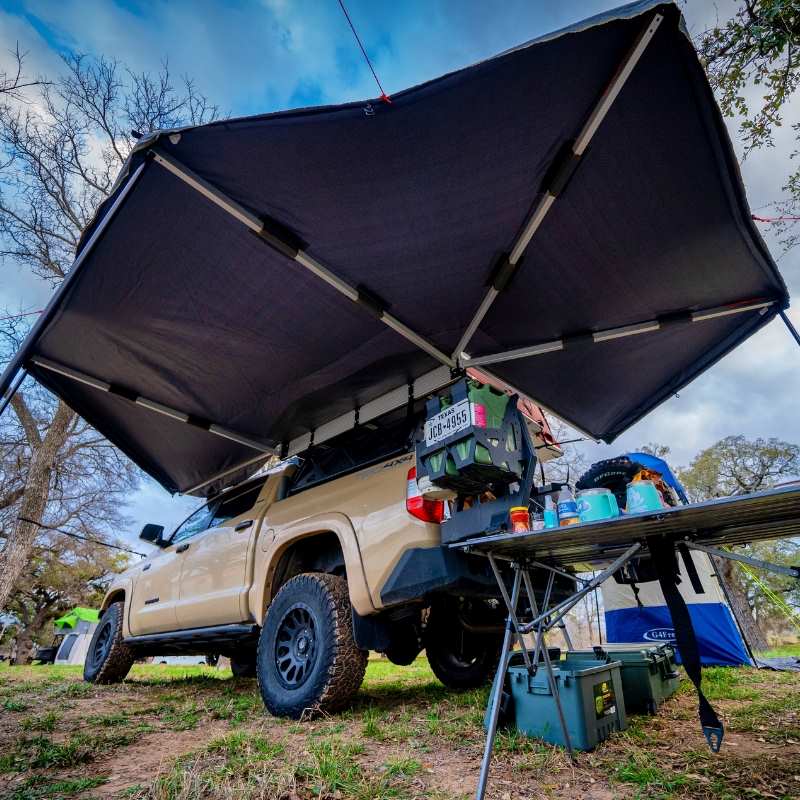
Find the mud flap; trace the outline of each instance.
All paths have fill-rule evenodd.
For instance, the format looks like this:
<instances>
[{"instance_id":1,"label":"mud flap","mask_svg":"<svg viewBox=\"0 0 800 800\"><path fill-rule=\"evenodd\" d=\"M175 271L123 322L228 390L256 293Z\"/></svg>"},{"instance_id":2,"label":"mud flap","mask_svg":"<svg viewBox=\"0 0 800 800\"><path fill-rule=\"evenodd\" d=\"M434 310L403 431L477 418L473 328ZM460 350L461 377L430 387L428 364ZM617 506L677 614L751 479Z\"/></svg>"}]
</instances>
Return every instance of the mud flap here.
<instances>
[{"instance_id":1,"label":"mud flap","mask_svg":"<svg viewBox=\"0 0 800 800\"><path fill-rule=\"evenodd\" d=\"M698 644L688 608L677 586L680 580L678 563L674 544L667 540L658 540L654 538L648 543L662 592L671 615L678 649L680 653L683 665L697 692L699 703L699 717L704 735L712 752L719 752L724 736L724 728L715 711L704 695L701 688L701 670Z\"/></svg>"}]
</instances>

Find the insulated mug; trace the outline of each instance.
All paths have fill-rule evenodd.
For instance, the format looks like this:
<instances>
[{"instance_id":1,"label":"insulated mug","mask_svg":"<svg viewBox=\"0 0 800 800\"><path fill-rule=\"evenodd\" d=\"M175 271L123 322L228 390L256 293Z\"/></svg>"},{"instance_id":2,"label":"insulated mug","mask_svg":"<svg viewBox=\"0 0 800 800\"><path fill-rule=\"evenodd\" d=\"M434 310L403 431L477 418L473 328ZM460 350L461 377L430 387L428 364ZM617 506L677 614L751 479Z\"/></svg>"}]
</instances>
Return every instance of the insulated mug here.
<instances>
[{"instance_id":1,"label":"insulated mug","mask_svg":"<svg viewBox=\"0 0 800 800\"><path fill-rule=\"evenodd\" d=\"M602 488L594 488L578 492L578 508L581 522L590 522L617 517L620 513L616 498L610 490Z\"/></svg>"},{"instance_id":2,"label":"insulated mug","mask_svg":"<svg viewBox=\"0 0 800 800\"><path fill-rule=\"evenodd\" d=\"M627 484L626 501L626 513L635 513L660 510L663 506L659 493L652 481L648 480L641 480Z\"/></svg>"}]
</instances>

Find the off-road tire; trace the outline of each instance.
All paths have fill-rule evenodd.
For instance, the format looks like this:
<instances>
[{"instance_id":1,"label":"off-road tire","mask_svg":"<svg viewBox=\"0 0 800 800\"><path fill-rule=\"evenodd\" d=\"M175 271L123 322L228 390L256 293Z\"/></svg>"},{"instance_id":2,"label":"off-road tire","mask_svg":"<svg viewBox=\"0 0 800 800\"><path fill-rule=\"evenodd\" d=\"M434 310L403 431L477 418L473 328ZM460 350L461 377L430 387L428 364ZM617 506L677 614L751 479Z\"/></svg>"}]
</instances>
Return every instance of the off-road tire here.
<instances>
[{"instance_id":1,"label":"off-road tire","mask_svg":"<svg viewBox=\"0 0 800 800\"><path fill-rule=\"evenodd\" d=\"M122 634L124 611L124 602L120 601L111 604L104 613L93 635L88 649L83 672L84 680L92 683L103 684L111 684L123 681L131 669L136 657L134 651L124 643Z\"/></svg>"},{"instance_id":2,"label":"off-road tire","mask_svg":"<svg viewBox=\"0 0 800 800\"><path fill-rule=\"evenodd\" d=\"M270 605L259 639L257 663L258 684L265 706L272 715L297 719L338 711L344 707L360 687L365 673L368 653L358 648L353 637L352 612L346 579L326 573L304 573L289 580L281 588ZM312 652L293 673L292 665L307 652L299 647L304 636ZM308 620L297 625L296 618Z\"/></svg>"},{"instance_id":3,"label":"off-road tire","mask_svg":"<svg viewBox=\"0 0 800 800\"><path fill-rule=\"evenodd\" d=\"M448 688L461 690L481 687L492 681L497 668L503 639L503 632L480 634L470 633L463 629L449 604L436 604L431 607L423 637L427 660L436 677Z\"/></svg>"},{"instance_id":4,"label":"off-road tire","mask_svg":"<svg viewBox=\"0 0 800 800\"><path fill-rule=\"evenodd\" d=\"M252 654L233 656L230 657L230 668L232 673L235 678L251 678L256 677L256 655L254 651Z\"/></svg>"},{"instance_id":5,"label":"off-road tire","mask_svg":"<svg viewBox=\"0 0 800 800\"><path fill-rule=\"evenodd\" d=\"M625 456L596 462L583 474L576 484L576 489L581 490L597 488L609 489L615 496L619 507L624 508L627 502L626 495L626 486L642 468L640 464Z\"/></svg>"}]
</instances>

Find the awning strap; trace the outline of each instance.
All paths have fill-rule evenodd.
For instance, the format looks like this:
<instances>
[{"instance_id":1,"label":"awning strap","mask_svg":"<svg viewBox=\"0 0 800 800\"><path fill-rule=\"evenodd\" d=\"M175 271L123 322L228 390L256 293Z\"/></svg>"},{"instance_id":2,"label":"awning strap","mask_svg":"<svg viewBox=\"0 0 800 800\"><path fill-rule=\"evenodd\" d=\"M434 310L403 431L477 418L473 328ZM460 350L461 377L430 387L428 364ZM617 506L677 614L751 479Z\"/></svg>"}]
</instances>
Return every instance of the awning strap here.
<instances>
[{"instance_id":1,"label":"awning strap","mask_svg":"<svg viewBox=\"0 0 800 800\"><path fill-rule=\"evenodd\" d=\"M699 717L704 735L712 752L719 752L724 735L724 728L715 711L704 695L701 688L702 676L698 643L688 608L676 585L680 582L679 568L673 543L667 540L654 538L648 543L654 567L659 580L660 586L671 615L677 644L683 665L697 692L699 703Z\"/></svg>"}]
</instances>

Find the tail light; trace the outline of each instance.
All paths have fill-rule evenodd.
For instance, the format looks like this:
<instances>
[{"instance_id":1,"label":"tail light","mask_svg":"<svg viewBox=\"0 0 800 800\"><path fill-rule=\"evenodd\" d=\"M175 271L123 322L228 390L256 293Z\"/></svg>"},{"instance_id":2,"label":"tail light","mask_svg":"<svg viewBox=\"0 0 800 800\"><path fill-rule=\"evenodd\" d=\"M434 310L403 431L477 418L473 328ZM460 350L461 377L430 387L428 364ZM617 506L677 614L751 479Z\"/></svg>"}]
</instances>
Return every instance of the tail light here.
<instances>
[{"instance_id":1,"label":"tail light","mask_svg":"<svg viewBox=\"0 0 800 800\"><path fill-rule=\"evenodd\" d=\"M418 487L416 479L416 467L412 467L407 473L407 489L406 508L409 514L425 522L440 524L445 517L445 502L441 500L431 500L424 498Z\"/></svg>"}]
</instances>

